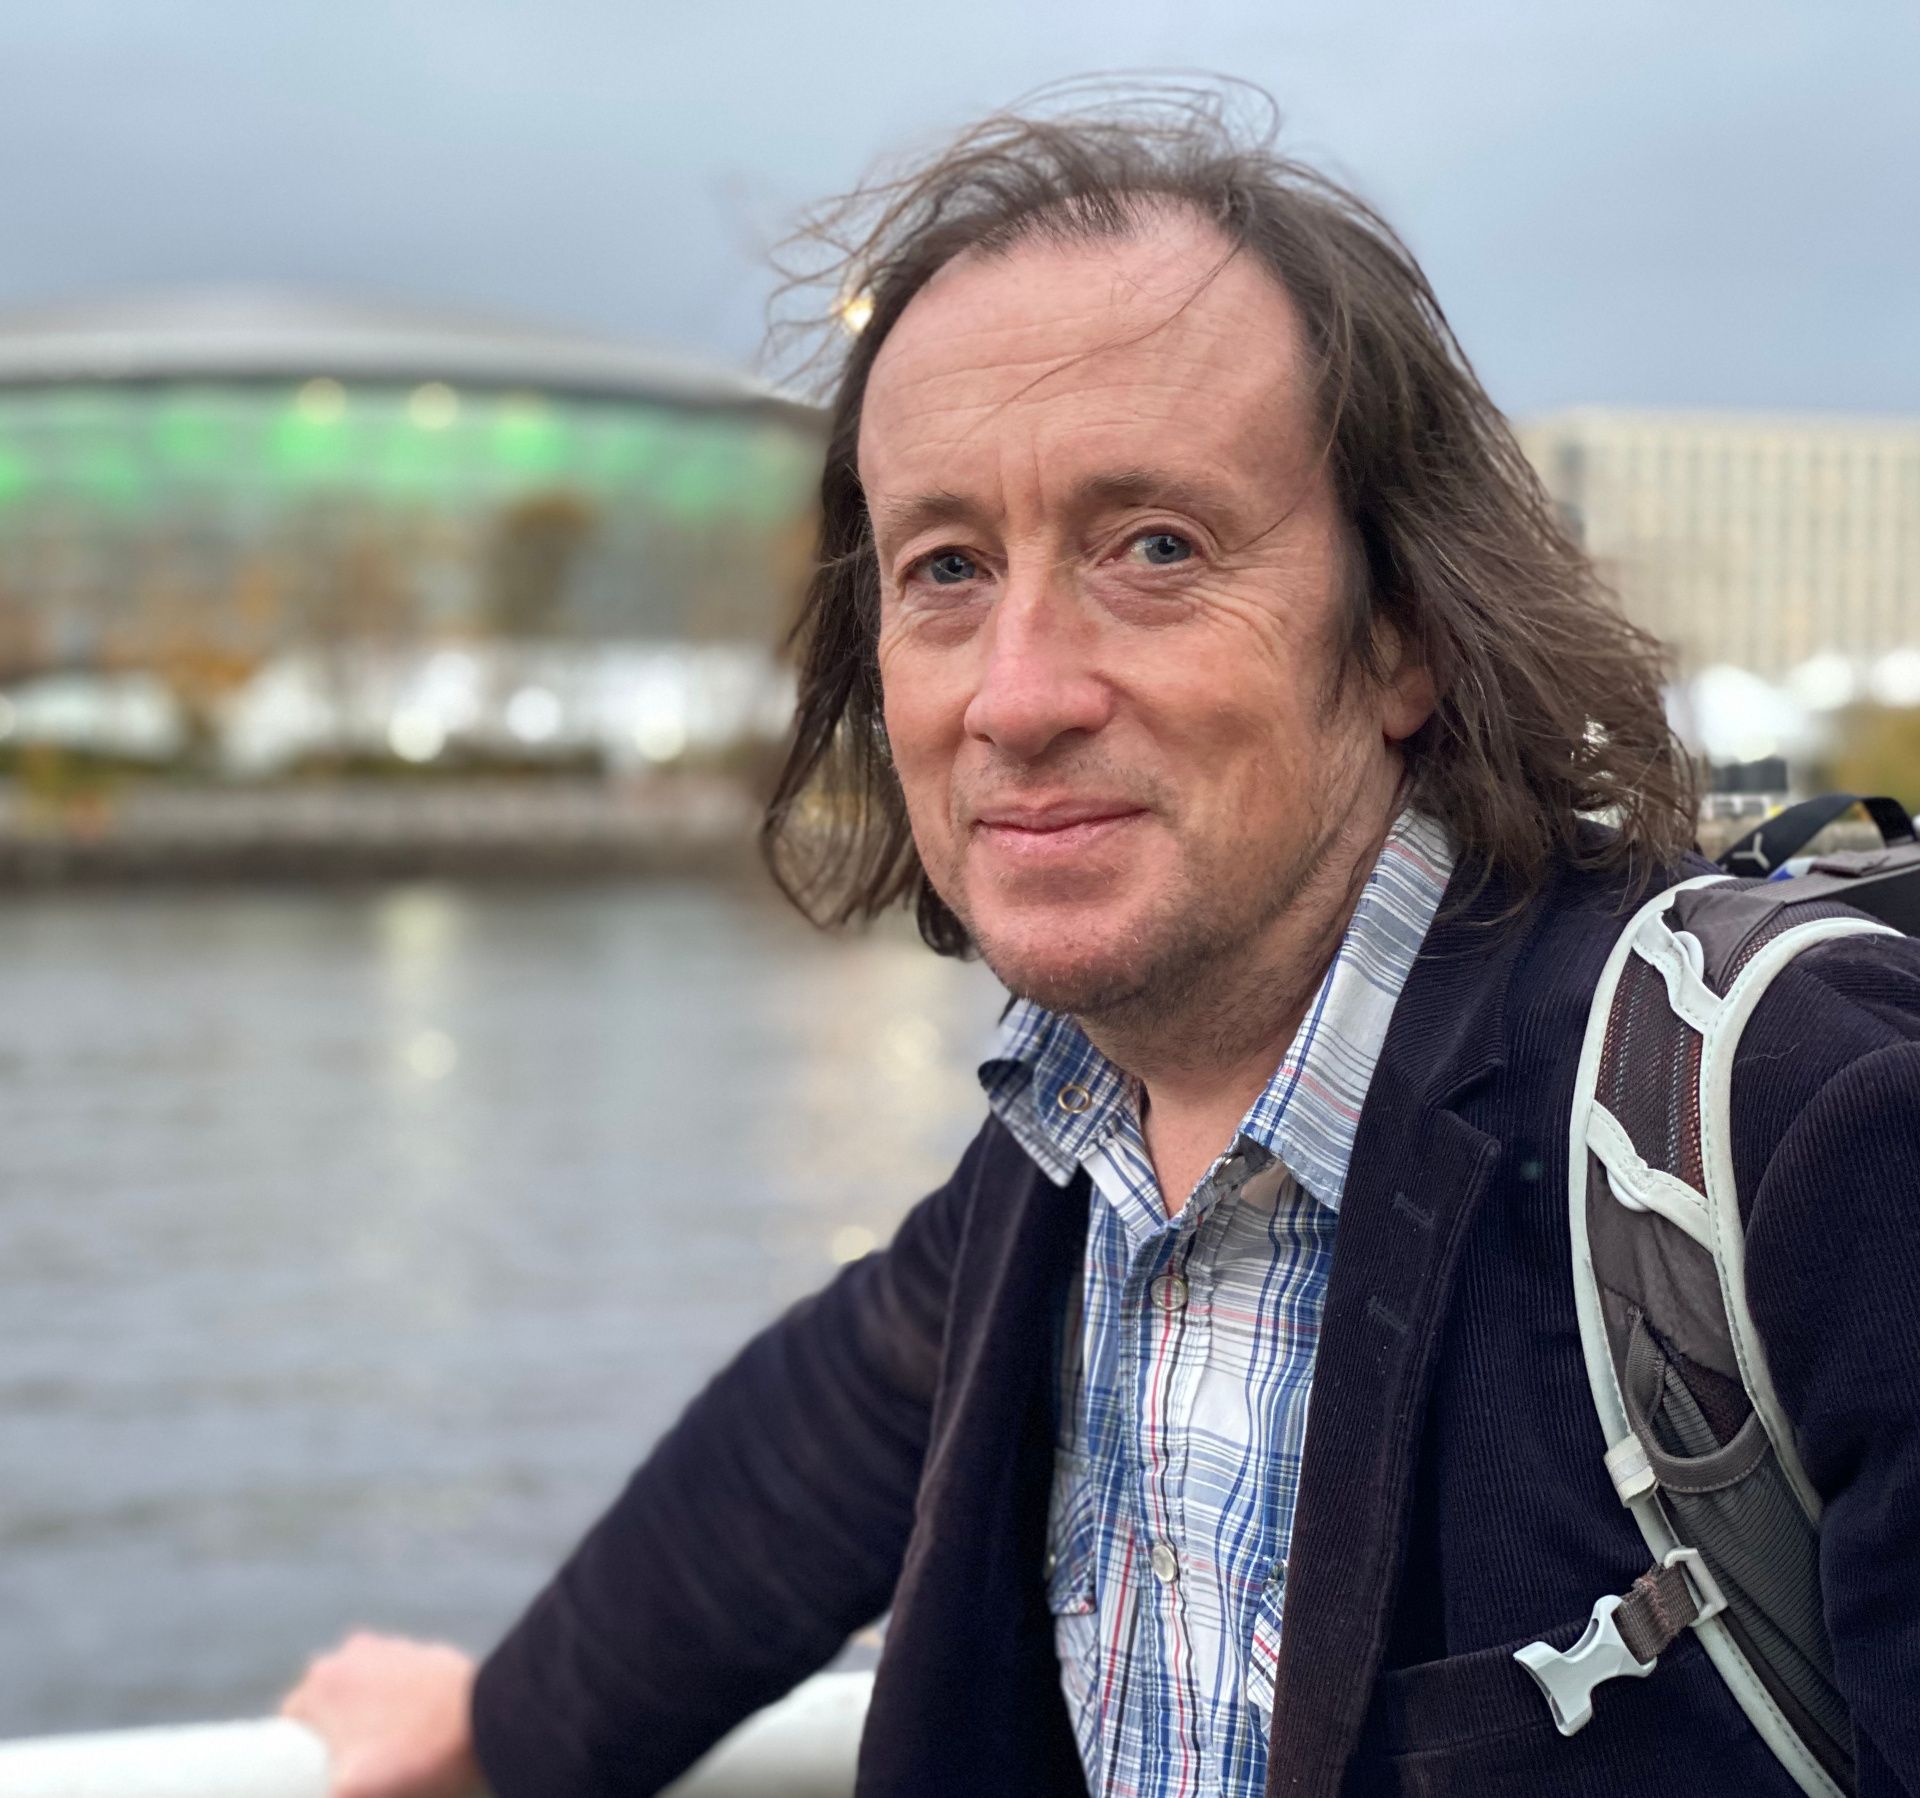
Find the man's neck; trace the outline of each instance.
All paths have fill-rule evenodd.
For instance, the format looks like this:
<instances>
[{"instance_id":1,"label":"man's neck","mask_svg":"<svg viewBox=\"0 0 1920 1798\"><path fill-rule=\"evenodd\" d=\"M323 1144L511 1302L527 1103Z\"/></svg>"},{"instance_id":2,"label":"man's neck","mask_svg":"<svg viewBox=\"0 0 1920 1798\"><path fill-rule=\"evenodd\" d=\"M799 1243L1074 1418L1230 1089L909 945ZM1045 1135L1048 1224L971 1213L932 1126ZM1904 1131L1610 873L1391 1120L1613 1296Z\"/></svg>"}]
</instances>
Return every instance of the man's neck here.
<instances>
[{"instance_id":1,"label":"man's neck","mask_svg":"<svg viewBox=\"0 0 1920 1798\"><path fill-rule=\"evenodd\" d=\"M1238 967L1220 969L1214 979L1194 983L1178 1006L1161 1006L1151 1019L1081 1019L1090 1040L1112 1061L1142 1083L1144 1137L1170 1214L1178 1212L1207 1168L1231 1143L1235 1130L1280 1063L1324 978L1376 863L1399 806L1394 802L1368 824L1352 825L1327 846L1272 931Z\"/></svg>"}]
</instances>

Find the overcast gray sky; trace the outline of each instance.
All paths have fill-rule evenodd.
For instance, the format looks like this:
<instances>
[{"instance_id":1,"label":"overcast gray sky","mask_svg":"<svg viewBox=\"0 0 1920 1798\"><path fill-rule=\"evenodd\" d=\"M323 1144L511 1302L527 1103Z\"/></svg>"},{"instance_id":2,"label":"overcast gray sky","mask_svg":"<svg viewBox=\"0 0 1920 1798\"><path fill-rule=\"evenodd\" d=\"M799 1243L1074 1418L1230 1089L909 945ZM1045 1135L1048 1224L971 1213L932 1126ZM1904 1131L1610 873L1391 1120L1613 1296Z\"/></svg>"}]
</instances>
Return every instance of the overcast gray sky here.
<instances>
[{"instance_id":1,"label":"overcast gray sky","mask_svg":"<svg viewBox=\"0 0 1920 1798\"><path fill-rule=\"evenodd\" d=\"M190 284L267 283L529 316L744 361L754 350L766 290L763 249L802 204L854 181L877 154L921 142L1046 80L1095 69L1217 69L1263 83L1286 111L1291 143L1356 182L1409 236L1495 395L1513 411L1587 401L1920 411L1920 0L1103 0L705 0L48 0L0 6L0 307Z\"/></svg>"}]
</instances>

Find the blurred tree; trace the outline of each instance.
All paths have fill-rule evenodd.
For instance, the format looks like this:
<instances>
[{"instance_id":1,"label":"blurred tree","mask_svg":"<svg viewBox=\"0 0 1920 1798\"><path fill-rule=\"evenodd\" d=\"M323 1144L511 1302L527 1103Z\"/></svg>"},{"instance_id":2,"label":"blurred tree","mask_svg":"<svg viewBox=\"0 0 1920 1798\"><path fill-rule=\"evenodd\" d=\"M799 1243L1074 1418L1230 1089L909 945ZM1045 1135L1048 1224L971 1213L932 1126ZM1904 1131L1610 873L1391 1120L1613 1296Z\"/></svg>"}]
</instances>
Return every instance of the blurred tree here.
<instances>
[{"instance_id":1,"label":"blurred tree","mask_svg":"<svg viewBox=\"0 0 1920 1798\"><path fill-rule=\"evenodd\" d=\"M551 635L565 605L569 584L579 556L594 534L596 515L591 505L573 493L551 492L525 498L506 508L499 517L488 557L486 576L486 617L492 628L509 639Z\"/></svg>"},{"instance_id":2,"label":"blurred tree","mask_svg":"<svg viewBox=\"0 0 1920 1798\"><path fill-rule=\"evenodd\" d=\"M46 662L43 618L25 586L16 587L9 582L8 571L0 566L0 686L43 670Z\"/></svg>"},{"instance_id":3,"label":"blurred tree","mask_svg":"<svg viewBox=\"0 0 1920 1798\"><path fill-rule=\"evenodd\" d=\"M390 644L406 641L414 631L416 607L403 560L389 528L381 521L365 518L344 522L339 531L318 537L309 548L301 623L306 638L332 653L351 645Z\"/></svg>"},{"instance_id":4,"label":"blurred tree","mask_svg":"<svg viewBox=\"0 0 1920 1798\"><path fill-rule=\"evenodd\" d=\"M1920 807L1920 708L1863 705L1850 710L1842 721L1824 765L1824 786L1865 795L1888 794L1902 801L1911 811Z\"/></svg>"}]
</instances>

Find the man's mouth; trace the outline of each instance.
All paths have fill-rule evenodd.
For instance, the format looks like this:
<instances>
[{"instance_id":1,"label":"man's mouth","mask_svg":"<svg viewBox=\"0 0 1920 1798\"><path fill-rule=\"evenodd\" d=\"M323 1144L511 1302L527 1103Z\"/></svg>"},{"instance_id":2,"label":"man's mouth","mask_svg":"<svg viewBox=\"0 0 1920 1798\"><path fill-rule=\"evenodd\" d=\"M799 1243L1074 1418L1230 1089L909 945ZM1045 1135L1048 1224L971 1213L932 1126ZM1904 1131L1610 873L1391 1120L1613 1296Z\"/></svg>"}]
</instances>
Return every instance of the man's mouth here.
<instances>
[{"instance_id":1,"label":"man's mouth","mask_svg":"<svg viewBox=\"0 0 1920 1798\"><path fill-rule=\"evenodd\" d=\"M1142 807L1123 801L1074 800L1045 804L987 808L975 818L974 830L977 840L996 853L1027 864L1048 864L1068 861L1105 842L1147 815Z\"/></svg>"}]
</instances>

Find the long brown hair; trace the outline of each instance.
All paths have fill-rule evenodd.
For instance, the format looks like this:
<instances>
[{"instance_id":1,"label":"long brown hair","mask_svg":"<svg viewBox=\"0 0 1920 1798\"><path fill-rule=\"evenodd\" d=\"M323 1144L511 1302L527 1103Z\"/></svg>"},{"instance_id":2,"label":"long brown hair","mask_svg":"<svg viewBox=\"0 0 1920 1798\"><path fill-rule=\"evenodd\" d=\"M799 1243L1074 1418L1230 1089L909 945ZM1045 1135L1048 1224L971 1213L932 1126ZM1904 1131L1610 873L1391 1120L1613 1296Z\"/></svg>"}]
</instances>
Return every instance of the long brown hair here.
<instances>
[{"instance_id":1,"label":"long brown hair","mask_svg":"<svg viewBox=\"0 0 1920 1798\"><path fill-rule=\"evenodd\" d=\"M1230 249L1258 257L1290 295L1313 361L1325 458L1356 554L1341 667L1373 679L1383 623L1413 648L1436 679L1437 711L1405 746L1413 804L1447 824L1468 864L1501 875L1520 896L1537 889L1555 863L1660 865L1688 848L1694 827L1693 770L1663 714L1663 648L1618 613L1466 359L1412 253L1378 214L1347 188L1277 150L1278 114L1258 90L1222 83L1120 89L1073 84L973 126L937 155L822 208L794 242L818 253L788 291L824 281L846 329L829 329L827 434L817 562L794 634L800 672L796 731L761 828L762 849L783 892L814 921L836 925L910 902L926 941L945 954L967 950L967 932L926 880L885 744L877 663L878 577L856 458L862 401L876 353L908 304L941 266L964 251L999 253L1037 234L1116 238L1138 228L1145 208L1178 206L1214 223ZM1265 108L1250 125L1246 100Z\"/></svg>"}]
</instances>

